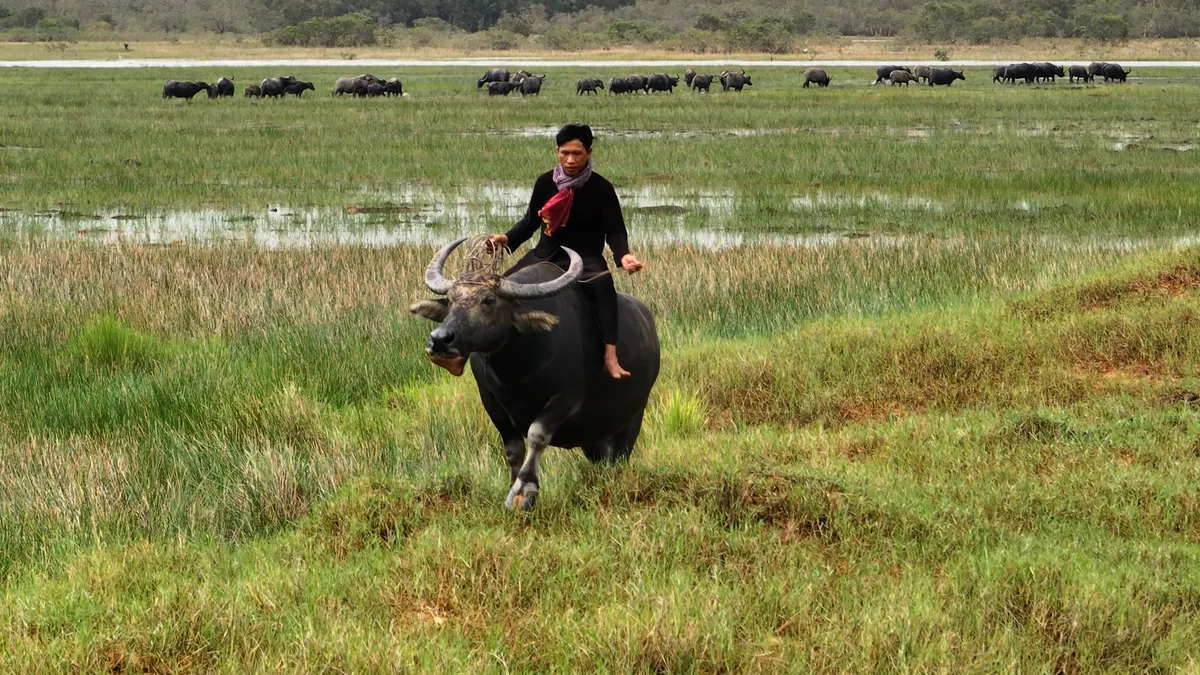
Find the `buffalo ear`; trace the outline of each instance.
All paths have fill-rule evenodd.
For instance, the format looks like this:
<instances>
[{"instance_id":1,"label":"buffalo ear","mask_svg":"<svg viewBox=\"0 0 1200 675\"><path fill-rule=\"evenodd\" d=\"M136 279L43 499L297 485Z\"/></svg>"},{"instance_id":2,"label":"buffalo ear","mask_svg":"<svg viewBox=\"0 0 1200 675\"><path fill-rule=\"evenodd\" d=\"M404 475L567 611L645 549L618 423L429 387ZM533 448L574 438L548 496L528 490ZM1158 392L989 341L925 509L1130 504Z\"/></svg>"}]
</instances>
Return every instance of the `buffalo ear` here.
<instances>
[{"instance_id":1,"label":"buffalo ear","mask_svg":"<svg viewBox=\"0 0 1200 675\"><path fill-rule=\"evenodd\" d=\"M412 304L409 308L410 313L439 323L445 319L448 313L449 307L448 299L442 298L430 300L422 300Z\"/></svg>"},{"instance_id":2,"label":"buffalo ear","mask_svg":"<svg viewBox=\"0 0 1200 675\"><path fill-rule=\"evenodd\" d=\"M559 322L558 316L545 312L536 310L524 310L514 314L512 318L512 324L518 331L526 333L535 332L547 332L553 329Z\"/></svg>"}]
</instances>

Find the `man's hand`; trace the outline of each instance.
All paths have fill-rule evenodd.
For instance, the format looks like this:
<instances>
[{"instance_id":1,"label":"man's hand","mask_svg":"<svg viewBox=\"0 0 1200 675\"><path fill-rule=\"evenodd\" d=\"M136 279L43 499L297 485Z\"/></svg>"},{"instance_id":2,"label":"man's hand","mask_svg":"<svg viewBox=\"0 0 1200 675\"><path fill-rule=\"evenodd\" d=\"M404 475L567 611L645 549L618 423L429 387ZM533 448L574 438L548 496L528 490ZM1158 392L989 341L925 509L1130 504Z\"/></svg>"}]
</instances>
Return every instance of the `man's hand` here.
<instances>
[{"instance_id":1,"label":"man's hand","mask_svg":"<svg viewBox=\"0 0 1200 675\"><path fill-rule=\"evenodd\" d=\"M508 238L506 234L491 234L488 240L491 250L502 249L507 248L508 244Z\"/></svg>"},{"instance_id":2,"label":"man's hand","mask_svg":"<svg viewBox=\"0 0 1200 675\"><path fill-rule=\"evenodd\" d=\"M635 256L631 253L622 256L621 261L621 266L626 272L631 274L637 272L643 268L643 263Z\"/></svg>"}]
</instances>

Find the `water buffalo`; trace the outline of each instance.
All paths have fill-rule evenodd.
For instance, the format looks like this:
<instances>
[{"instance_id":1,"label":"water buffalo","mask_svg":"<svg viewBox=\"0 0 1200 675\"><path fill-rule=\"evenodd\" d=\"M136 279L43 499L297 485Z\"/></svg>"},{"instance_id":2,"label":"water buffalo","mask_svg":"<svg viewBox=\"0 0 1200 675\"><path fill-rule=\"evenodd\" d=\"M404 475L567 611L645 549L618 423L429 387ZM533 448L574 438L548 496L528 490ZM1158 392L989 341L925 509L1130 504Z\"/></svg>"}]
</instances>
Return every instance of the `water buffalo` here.
<instances>
[{"instance_id":1,"label":"water buffalo","mask_svg":"<svg viewBox=\"0 0 1200 675\"><path fill-rule=\"evenodd\" d=\"M1040 81L1049 81L1054 82L1056 77L1061 77L1065 75L1063 67L1046 62L1034 63L1035 78Z\"/></svg>"},{"instance_id":2,"label":"water buffalo","mask_svg":"<svg viewBox=\"0 0 1200 675\"><path fill-rule=\"evenodd\" d=\"M688 68L688 69L684 71L683 76L684 81L687 87L692 88L693 79L697 74L696 70L692 68Z\"/></svg>"},{"instance_id":3,"label":"water buffalo","mask_svg":"<svg viewBox=\"0 0 1200 675\"><path fill-rule=\"evenodd\" d=\"M522 97L528 95L540 95L540 91L543 83L547 76L544 73L539 76L531 75L525 75L518 83Z\"/></svg>"},{"instance_id":4,"label":"water buffalo","mask_svg":"<svg viewBox=\"0 0 1200 675\"><path fill-rule=\"evenodd\" d=\"M1008 66L999 65L994 67L993 72L993 83L1005 83L1007 79L1007 72Z\"/></svg>"},{"instance_id":5,"label":"water buffalo","mask_svg":"<svg viewBox=\"0 0 1200 675\"><path fill-rule=\"evenodd\" d=\"M931 71L929 82L929 86L940 85L950 86L954 80L961 80L965 81L965 76L961 70L957 71L945 68L936 68Z\"/></svg>"},{"instance_id":6,"label":"water buffalo","mask_svg":"<svg viewBox=\"0 0 1200 675\"><path fill-rule=\"evenodd\" d=\"M181 98L190 100L197 94L202 91L208 91L209 87L207 83L200 81L195 82L169 80L163 85L162 98Z\"/></svg>"},{"instance_id":7,"label":"water buffalo","mask_svg":"<svg viewBox=\"0 0 1200 675\"><path fill-rule=\"evenodd\" d=\"M546 447L580 448L592 463L627 460L638 437L647 401L660 367L659 342L653 316L644 304L625 294L617 296L621 329L616 350L632 375L619 381L608 376L600 366L601 341L588 304L574 283L582 271L582 259L572 250L563 248L571 263L565 274L554 265L534 265L505 278L489 273L472 272L453 280L443 277L443 266L450 253L465 240L459 239L439 250L424 272L427 288L444 298L420 301L408 308L412 314L441 323L430 334L425 348L430 359L458 377L463 371L464 360L468 360L485 410L500 435L510 470L511 486L504 503L508 509L532 510L539 493L538 463Z\"/></svg>"},{"instance_id":8,"label":"water buffalo","mask_svg":"<svg viewBox=\"0 0 1200 675\"><path fill-rule=\"evenodd\" d=\"M804 79L803 88L809 88L810 83L814 83L820 86L827 87L831 79L824 69L811 68L804 71Z\"/></svg>"},{"instance_id":9,"label":"water buffalo","mask_svg":"<svg viewBox=\"0 0 1200 675\"><path fill-rule=\"evenodd\" d=\"M257 85L247 85L244 89L244 97L253 97L262 98L262 93L261 86Z\"/></svg>"},{"instance_id":10,"label":"water buffalo","mask_svg":"<svg viewBox=\"0 0 1200 675\"><path fill-rule=\"evenodd\" d=\"M366 90L366 97L374 98L383 97L385 93L385 89L383 85L378 83L368 83Z\"/></svg>"},{"instance_id":11,"label":"water buffalo","mask_svg":"<svg viewBox=\"0 0 1200 675\"><path fill-rule=\"evenodd\" d=\"M706 75L695 75L692 79L691 85L693 92L701 91L707 93L712 83L716 76L711 74Z\"/></svg>"},{"instance_id":12,"label":"water buffalo","mask_svg":"<svg viewBox=\"0 0 1200 675\"><path fill-rule=\"evenodd\" d=\"M1089 83L1093 81L1094 77L1091 73L1090 74L1085 66L1073 65L1068 68L1069 80L1070 83L1074 83L1077 78L1086 83Z\"/></svg>"},{"instance_id":13,"label":"water buffalo","mask_svg":"<svg viewBox=\"0 0 1200 675\"><path fill-rule=\"evenodd\" d=\"M1109 64L1106 62L1091 62L1087 68L1088 73L1094 77L1098 75L1102 75L1104 67Z\"/></svg>"},{"instance_id":14,"label":"water buffalo","mask_svg":"<svg viewBox=\"0 0 1200 675\"><path fill-rule=\"evenodd\" d=\"M385 96L403 96L403 85L400 79L396 78L391 78L383 83L383 87Z\"/></svg>"},{"instance_id":15,"label":"water buffalo","mask_svg":"<svg viewBox=\"0 0 1200 675\"><path fill-rule=\"evenodd\" d=\"M627 78L614 77L610 79L609 86L609 90L611 94L620 94L632 91Z\"/></svg>"},{"instance_id":16,"label":"water buffalo","mask_svg":"<svg viewBox=\"0 0 1200 675\"><path fill-rule=\"evenodd\" d=\"M912 73L917 76L919 83L927 83L929 76L933 69L929 66L922 65L914 68Z\"/></svg>"},{"instance_id":17,"label":"water buffalo","mask_svg":"<svg viewBox=\"0 0 1200 675\"><path fill-rule=\"evenodd\" d=\"M665 73L657 73L650 76L647 85L647 93L654 91L667 91L673 94L673 88L679 84L679 76L671 76Z\"/></svg>"},{"instance_id":18,"label":"water buffalo","mask_svg":"<svg viewBox=\"0 0 1200 675\"><path fill-rule=\"evenodd\" d=\"M316 90L312 82L298 81L284 86L284 94L291 94L301 98L304 90Z\"/></svg>"},{"instance_id":19,"label":"water buffalo","mask_svg":"<svg viewBox=\"0 0 1200 675\"><path fill-rule=\"evenodd\" d=\"M604 85L601 80L593 78L580 78L577 82L577 95L585 93L598 94L597 89L604 89Z\"/></svg>"},{"instance_id":20,"label":"water buffalo","mask_svg":"<svg viewBox=\"0 0 1200 675\"><path fill-rule=\"evenodd\" d=\"M909 83L915 81L919 82L918 77L909 72L901 70L896 70L889 74L889 80L893 86L901 85L908 86Z\"/></svg>"},{"instance_id":21,"label":"water buffalo","mask_svg":"<svg viewBox=\"0 0 1200 675\"><path fill-rule=\"evenodd\" d=\"M530 71L525 70L521 70L512 75L511 81L517 83L521 82L524 78L529 77L533 75Z\"/></svg>"},{"instance_id":22,"label":"water buffalo","mask_svg":"<svg viewBox=\"0 0 1200 675\"><path fill-rule=\"evenodd\" d=\"M209 86L207 92L209 98L229 97L233 97L235 93L235 89L232 78L221 77L213 84Z\"/></svg>"},{"instance_id":23,"label":"water buffalo","mask_svg":"<svg viewBox=\"0 0 1200 675\"><path fill-rule=\"evenodd\" d=\"M877 78L874 84L878 84L889 77L892 72L896 70L901 70L905 72L911 73L910 69L904 66L894 65L881 65L883 66L878 66L876 70Z\"/></svg>"},{"instance_id":24,"label":"water buffalo","mask_svg":"<svg viewBox=\"0 0 1200 675\"><path fill-rule=\"evenodd\" d=\"M648 89L649 77L638 75L630 75L625 78L629 86L629 91L631 92L639 90L648 93Z\"/></svg>"},{"instance_id":25,"label":"water buffalo","mask_svg":"<svg viewBox=\"0 0 1200 675\"><path fill-rule=\"evenodd\" d=\"M744 86L752 86L752 82L750 76L746 75L744 70L736 72L726 70L722 72L719 78L722 84L723 91L727 91L730 89L741 92Z\"/></svg>"},{"instance_id":26,"label":"water buffalo","mask_svg":"<svg viewBox=\"0 0 1200 675\"><path fill-rule=\"evenodd\" d=\"M1024 79L1027 84L1032 84L1037 76L1037 69L1033 64L1027 63L1017 63L1006 66L1004 78L1007 83L1014 83L1019 79Z\"/></svg>"},{"instance_id":27,"label":"water buffalo","mask_svg":"<svg viewBox=\"0 0 1200 675\"><path fill-rule=\"evenodd\" d=\"M365 95L367 85L374 83L383 84L382 80L370 74L364 74L352 78L346 77L337 79L331 95L342 95L346 94L357 95Z\"/></svg>"},{"instance_id":28,"label":"water buffalo","mask_svg":"<svg viewBox=\"0 0 1200 675\"><path fill-rule=\"evenodd\" d=\"M520 84L518 83L502 81L498 81L496 82L489 82L487 85L487 91L489 96L506 96L511 92L519 88Z\"/></svg>"},{"instance_id":29,"label":"water buffalo","mask_svg":"<svg viewBox=\"0 0 1200 675\"><path fill-rule=\"evenodd\" d=\"M281 98L286 92L287 87L299 83L293 76L281 77L270 78L264 79L260 84L262 91L263 97Z\"/></svg>"},{"instance_id":30,"label":"water buffalo","mask_svg":"<svg viewBox=\"0 0 1200 675\"><path fill-rule=\"evenodd\" d=\"M1119 64L1113 63L1106 63L1101 73L1107 82L1111 80L1117 80L1125 83L1127 77L1131 70L1124 70Z\"/></svg>"},{"instance_id":31,"label":"water buffalo","mask_svg":"<svg viewBox=\"0 0 1200 675\"><path fill-rule=\"evenodd\" d=\"M508 82L510 78L509 70L502 68L495 68L489 70L481 77L477 81L477 89L481 88L486 84L492 82Z\"/></svg>"}]
</instances>

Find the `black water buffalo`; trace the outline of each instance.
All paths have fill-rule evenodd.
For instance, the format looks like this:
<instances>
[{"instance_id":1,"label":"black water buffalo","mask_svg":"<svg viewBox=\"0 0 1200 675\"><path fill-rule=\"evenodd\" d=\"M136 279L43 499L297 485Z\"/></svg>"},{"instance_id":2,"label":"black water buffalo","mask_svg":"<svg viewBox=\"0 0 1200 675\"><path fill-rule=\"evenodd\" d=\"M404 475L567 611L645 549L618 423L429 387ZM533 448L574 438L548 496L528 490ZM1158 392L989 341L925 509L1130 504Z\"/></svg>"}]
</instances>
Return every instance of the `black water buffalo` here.
<instances>
[{"instance_id":1,"label":"black water buffalo","mask_svg":"<svg viewBox=\"0 0 1200 675\"><path fill-rule=\"evenodd\" d=\"M1008 66L999 65L994 67L993 72L993 83L1005 83L1007 79L1007 72Z\"/></svg>"},{"instance_id":2,"label":"black water buffalo","mask_svg":"<svg viewBox=\"0 0 1200 675\"><path fill-rule=\"evenodd\" d=\"M508 82L510 78L509 70L502 68L495 68L489 70L481 77L477 81L477 89L481 88L486 84L492 82Z\"/></svg>"},{"instance_id":3,"label":"black water buffalo","mask_svg":"<svg viewBox=\"0 0 1200 675\"><path fill-rule=\"evenodd\" d=\"M619 94L631 92L632 90L627 78L614 77L610 79L609 86L609 90L611 94Z\"/></svg>"},{"instance_id":4,"label":"black water buffalo","mask_svg":"<svg viewBox=\"0 0 1200 675\"><path fill-rule=\"evenodd\" d=\"M1068 68L1069 82L1074 83L1077 78L1086 83L1089 83L1093 81L1094 77L1091 73L1090 74L1085 66L1073 65Z\"/></svg>"},{"instance_id":5,"label":"black water buffalo","mask_svg":"<svg viewBox=\"0 0 1200 675\"><path fill-rule=\"evenodd\" d=\"M1019 79L1023 79L1028 84L1032 84L1037 76L1037 69L1033 64L1027 63L1017 63L1008 65L1005 69L1005 73L1004 78L1006 82L1014 83Z\"/></svg>"},{"instance_id":6,"label":"black water buffalo","mask_svg":"<svg viewBox=\"0 0 1200 675\"><path fill-rule=\"evenodd\" d=\"M520 81L515 84L519 85L520 92L523 97L527 95L540 95L540 91L543 83L546 78L545 74L537 76L531 74L523 76Z\"/></svg>"},{"instance_id":7,"label":"black water buffalo","mask_svg":"<svg viewBox=\"0 0 1200 675\"><path fill-rule=\"evenodd\" d=\"M890 74L894 71L899 70L910 73L912 72L908 67L896 65L881 65L883 66L878 66L876 70L877 78L874 84L879 84L884 80L889 79Z\"/></svg>"},{"instance_id":8,"label":"black water buffalo","mask_svg":"<svg viewBox=\"0 0 1200 675\"><path fill-rule=\"evenodd\" d=\"M411 313L441 323L430 334L425 350L431 359L454 375L461 375L468 358L485 410L500 435L510 470L510 488L504 506L524 510L533 509L539 492L538 463L546 447L580 448L592 463L627 460L638 437L646 405L660 366L659 342L653 316L644 304L625 294L617 296L621 329L616 351L632 376L619 380L609 377L600 364L601 342L589 304L574 284L582 270L582 260L574 251L563 249L571 261L565 274L554 265L533 265L506 278L487 273L470 273L452 281L443 276L442 268L450 253L465 240L461 238L438 251L424 272L427 288L446 298L416 302L409 308Z\"/></svg>"},{"instance_id":9,"label":"black water buffalo","mask_svg":"<svg viewBox=\"0 0 1200 675\"><path fill-rule=\"evenodd\" d=\"M593 78L580 78L577 82L577 95L580 95L584 93L598 94L597 89L604 89L604 85L601 80Z\"/></svg>"},{"instance_id":10,"label":"black water buffalo","mask_svg":"<svg viewBox=\"0 0 1200 675\"><path fill-rule=\"evenodd\" d=\"M1131 70L1124 70L1119 64L1113 63L1106 63L1101 73L1107 82L1111 80L1117 80L1125 83L1127 77Z\"/></svg>"},{"instance_id":11,"label":"black water buffalo","mask_svg":"<svg viewBox=\"0 0 1200 675\"><path fill-rule=\"evenodd\" d=\"M648 94L648 89L649 77L638 75L630 75L625 78L629 86L629 91L631 92L640 90Z\"/></svg>"},{"instance_id":12,"label":"black water buffalo","mask_svg":"<svg viewBox=\"0 0 1200 675\"><path fill-rule=\"evenodd\" d=\"M684 71L683 76L684 81L687 87L690 88L692 87L693 79L697 74L696 70L692 68L689 68Z\"/></svg>"},{"instance_id":13,"label":"black water buffalo","mask_svg":"<svg viewBox=\"0 0 1200 675\"><path fill-rule=\"evenodd\" d=\"M261 85L247 85L244 89L244 97L254 97L261 98L262 94Z\"/></svg>"},{"instance_id":14,"label":"black water buffalo","mask_svg":"<svg viewBox=\"0 0 1200 675\"><path fill-rule=\"evenodd\" d=\"M346 77L337 79L331 95L342 95L346 94L357 95L365 95L366 87L372 83L384 84L381 79L369 74L364 74L352 78Z\"/></svg>"},{"instance_id":15,"label":"black water buffalo","mask_svg":"<svg viewBox=\"0 0 1200 675\"><path fill-rule=\"evenodd\" d=\"M809 88L810 84L814 83L820 86L827 87L831 79L824 69L811 68L804 71L804 79L803 88Z\"/></svg>"},{"instance_id":16,"label":"black water buffalo","mask_svg":"<svg viewBox=\"0 0 1200 675\"><path fill-rule=\"evenodd\" d=\"M1035 78L1040 81L1049 81L1054 82L1056 77L1060 77L1065 76L1064 69L1060 66L1055 65L1047 62L1034 63L1035 74Z\"/></svg>"},{"instance_id":17,"label":"black water buffalo","mask_svg":"<svg viewBox=\"0 0 1200 675\"><path fill-rule=\"evenodd\" d=\"M726 70L722 72L718 79L722 82L723 91L727 91L730 89L741 92L744 86L752 86L751 77L745 74L744 70L736 72Z\"/></svg>"},{"instance_id":18,"label":"black water buffalo","mask_svg":"<svg viewBox=\"0 0 1200 675\"><path fill-rule=\"evenodd\" d=\"M403 85L400 79L396 78L391 78L383 83L384 95L387 96L404 96Z\"/></svg>"},{"instance_id":19,"label":"black water buffalo","mask_svg":"<svg viewBox=\"0 0 1200 675\"><path fill-rule=\"evenodd\" d=\"M383 85L379 83L369 83L366 88L366 97L375 98L385 96L385 89Z\"/></svg>"},{"instance_id":20,"label":"black water buffalo","mask_svg":"<svg viewBox=\"0 0 1200 675\"><path fill-rule=\"evenodd\" d=\"M915 81L919 83L919 78L915 75L909 72L901 70L896 70L891 72L888 79L893 86L901 85L908 86L908 84Z\"/></svg>"},{"instance_id":21,"label":"black water buffalo","mask_svg":"<svg viewBox=\"0 0 1200 675\"><path fill-rule=\"evenodd\" d=\"M286 93L289 86L299 83L293 76L281 77L270 78L264 79L260 84L262 91L264 97L280 98Z\"/></svg>"},{"instance_id":22,"label":"black water buffalo","mask_svg":"<svg viewBox=\"0 0 1200 675\"><path fill-rule=\"evenodd\" d=\"M649 77L647 85L647 92L668 91L668 93L673 93L673 88L678 85L680 76L671 76L665 73L655 73Z\"/></svg>"},{"instance_id":23,"label":"black water buffalo","mask_svg":"<svg viewBox=\"0 0 1200 675\"><path fill-rule=\"evenodd\" d=\"M521 70L516 73L512 75L511 81L519 83L525 78L534 75L529 71L525 70Z\"/></svg>"},{"instance_id":24,"label":"black water buffalo","mask_svg":"<svg viewBox=\"0 0 1200 675\"><path fill-rule=\"evenodd\" d=\"M700 91L707 93L712 83L716 76L711 74L706 75L695 75L692 79L691 86L693 93Z\"/></svg>"},{"instance_id":25,"label":"black water buffalo","mask_svg":"<svg viewBox=\"0 0 1200 675\"><path fill-rule=\"evenodd\" d=\"M929 77L932 70L931 66L922 65L914 68L912 73L917 76L919 83L927 83Z\"/></svg>"},{"instance_id":26,"label":"black water buffalo","mask_svg":"<svg viewBox=\"0 0 1200 675\"><path fill-rule=\"evenodd\" d=\"M487 91L489 96L506 96L511 92L518 89L520 87L520 83L501 81L496 82L489 82L487 85Z\"/></svg>"},{"instance_id":27,"label":"black water buffalo","mask_svg":"<svg viewBox=\"0 0 1200 675\"><path fill-rule=\"evenodd\" d=\"M312 82L298 81L285 85L284 90L284 94L291 94L301 98L305 90L316 90Z\"/></svg>"},{"instance_id":28,"label":"black water buffalo","mask_svg":"<svg viewBox=\"0 0 1200 675\"><path fill-rule=\"evenodd\" d=\"M190 100L197 94L202 91L208 91L209 87L207 83L200 81L183 81L167 80L163 86L162 95L163 98L181 98Z\"/></svg>"},{"instance_id":29,"label":"black water buffalo","mask_svg":"<svg viewBox=\"0 0 1200 675\"><path fill-rule=\"evenodd\" d=\"M962 70L957 71L946 68L934 68L930 75L929 82L929 86L940 85L950 86L954 80L961 80L965 81L965 76Z\"/></svg>"},{"instance_id":30,"label":"black water buffalo","mask_svg":"<svg viewBox=\"0 0 1200 675\"><path fill-rule=\"evenodd\" d=\"M1108 65L1107 62L1091 62L1087 68L1088 73L1094 77L1103 74L1103 70L1106 65Z\"/></svg>"},{"instance_id":31,"label":"black water buffalo","mask_svg":"<svg viewBox=\"0 0 1200 675\"><path fill-rule=\"evenodd\" d=\"M209 98L229 97L233 97L235 93L235 87L233 83L233 78L220 77L214 84L209 86L207 92Z\"/></svg>"}]
</instances>

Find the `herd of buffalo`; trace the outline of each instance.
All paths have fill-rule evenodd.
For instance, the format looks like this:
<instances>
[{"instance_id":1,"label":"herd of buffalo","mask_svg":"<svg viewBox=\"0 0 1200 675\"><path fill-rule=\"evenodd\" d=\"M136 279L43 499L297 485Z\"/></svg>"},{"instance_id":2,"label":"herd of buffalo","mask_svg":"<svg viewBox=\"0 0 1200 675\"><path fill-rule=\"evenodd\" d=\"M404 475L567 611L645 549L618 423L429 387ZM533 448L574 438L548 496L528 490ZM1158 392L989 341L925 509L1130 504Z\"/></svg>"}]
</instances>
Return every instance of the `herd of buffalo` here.
<instances>
[{"instance_id":1,"label":"herd of buffalo","mask_svg":"<svg viewBox=\"0 0 1200 675\"><path fill-rule=\"evenodd\" d=\"M678 77L663 73L610 78L607 89L611 94L673 92L682 80L691 91L706 93L716 81L723 90L741 92L744 87L753 85L751 77L743 70L726 70L718 74L700 74L690 67ZM1130 71L1115 63L1093 62L1089 66L1073 65L1067 68L1046 62L996 66L993 71L993 83L1054 82L1056 77L1068 77L1070 82L1092 83L1098 75L1106 81L1125 82ZM876 68L876 84L887 82L893 85L923 84L949 86L956 80L966 80L963 70L922 66L883 65ZM512 74L505 68L493 68L477 79L477 89L486 89L489 96L505 96L515 91L524 96L540 94L546 75L535 75L525 69ZM383 79L367 74L337 79L331 93L335 96L372 97L405 96L402 83L398 78ZM232 77L221 77L215 83L169 80L163 85L162 97L191 99L203 90L209 98L232 97L236 93ZM244 87L244 96L255 98L282 98L286 93L299 97L307 90L315 90L313 83L299 80L290 75L269 78ZM807 88L812 84L826 88L832 79L823 68L810 68L804 71L802 87ZM597 94L606 87L601 79L585 77L576 81L576 95Z\"/></svg>"}]
</instances>

